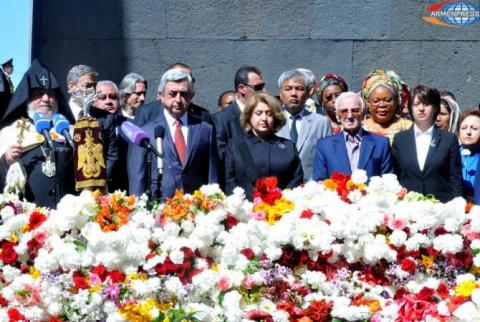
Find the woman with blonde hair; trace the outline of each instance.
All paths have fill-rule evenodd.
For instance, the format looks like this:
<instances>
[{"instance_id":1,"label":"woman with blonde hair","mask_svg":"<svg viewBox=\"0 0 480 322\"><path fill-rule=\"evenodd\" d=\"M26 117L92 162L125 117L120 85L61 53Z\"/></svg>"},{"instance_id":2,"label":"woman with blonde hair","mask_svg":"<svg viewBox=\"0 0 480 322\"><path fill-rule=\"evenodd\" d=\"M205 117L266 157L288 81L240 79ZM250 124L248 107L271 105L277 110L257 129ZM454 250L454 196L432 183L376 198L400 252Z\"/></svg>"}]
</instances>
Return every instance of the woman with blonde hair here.
<instances>
[{"instance_id":1,"label":"woman with blonde hair","mask_svg":"<svg viewBox=\"0 0 480 322\"><path fill-rule=\"evenodd\" d=\"M228 194L232 193L235 187L242 187L245 191L247 198L252 199L254 186L256 180L263 177L274 176L278 178L278 185L279 189L293 188L303 183L303 171L296 147L290 140L276 136L276 132L285 125L286 119L282 112L280 101L268 93L262 92L251 95L247 100L240 121L247 134L231 139L227 145L225 157L225 187Z\"/></svg>"}]
</instances>

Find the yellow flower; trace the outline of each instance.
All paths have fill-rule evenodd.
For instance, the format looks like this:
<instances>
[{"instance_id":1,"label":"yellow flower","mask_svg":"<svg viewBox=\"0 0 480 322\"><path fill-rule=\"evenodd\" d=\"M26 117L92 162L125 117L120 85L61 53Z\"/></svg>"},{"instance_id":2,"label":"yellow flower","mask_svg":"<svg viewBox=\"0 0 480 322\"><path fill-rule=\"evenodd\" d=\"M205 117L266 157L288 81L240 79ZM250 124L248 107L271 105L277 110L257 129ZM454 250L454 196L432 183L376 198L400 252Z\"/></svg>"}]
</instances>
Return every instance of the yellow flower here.
<instances>
[{"instance_id":1,"label":"yellow flower","mask_svg":"<svg viewBox=\"0 0 480 322\"><path fill-rule=\"evenodd\" d=\"M426 269L428 269L434 262L434 258L429 256L422 255L422 258L420 262L420 265Z\"/></svg>"},{"instance_id":2,"label":"yellow flower","mask_svg":"<svg viewBox=\"0 0 480 322\"><path fill-rule=\"evenodd\" d=\"M324 187L330 190L336 190L338 186L334 181L330 179L327 179L323 181Z\"/></svg>"},{"instance_id":3,"label":"yellow flower","mask_svg":"<svg viewBox=\"0 0 480 322\"><path fill-rule=\"evenodd\" d=\"M254 207L254 211L259 211L264 213L266 221L270 224L274 224L286 213L294 209L294 204L290 201L284 198L281 198L275 201L274 205L270 205L262 201Z\"/></svg>"},{"instance_id":4,"label":"yellow flower","mask_svg":"<svg viewBox=\"0 0 480 322\"><path fill-rule=\"evenodd\" d=\"M32 277L32 278L36 280L40 278L41 276L41 275L40 271L36 270L33 266L30 266L29 269L29 273Z\"/></svg>"},{"instance_id":5,"label":"yellow flower","mask_svg":"<svg viewBox=\"0 0 480 322\"><path fill-rule=\"evenodd\" d=\"M97 286L90 287L89 290L90 293L95 293L100 291L101 289L101 285L95 285Z\"/></svg>"},{"instance_id":6,"label":"yellow flower","mask_svg":"<svg viewBox=\"0 0 480 322\"><path fill-rule=\"evenodd\" d=\"M472 295L471 294L476 287L476 282L473 280L464 280L457 285L455 289L455 295L460 296L466 297L470 297Z\"/></svg>"},{"instance_id":7,"label":"yellow flower","mask_svg":"<svg viewBox=\"0 0 480 322\"><path fill-rule=\"evenodd\" d=\"M13 232L10 238L10 242L15 243L18 241L18 235L14 233Z\"/></svg>"}]
</instances>

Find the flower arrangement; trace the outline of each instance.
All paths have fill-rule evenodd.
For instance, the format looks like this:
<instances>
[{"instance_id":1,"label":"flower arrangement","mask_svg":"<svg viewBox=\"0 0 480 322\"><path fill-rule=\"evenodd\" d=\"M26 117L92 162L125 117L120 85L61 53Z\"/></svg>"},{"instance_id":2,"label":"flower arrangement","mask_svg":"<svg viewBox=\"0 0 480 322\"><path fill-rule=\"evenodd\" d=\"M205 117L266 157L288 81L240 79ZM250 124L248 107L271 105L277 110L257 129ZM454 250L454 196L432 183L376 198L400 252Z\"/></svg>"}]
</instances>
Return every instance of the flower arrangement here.
<instances>
[{"instance_id":1,"label":"flower arrangement","mask_svg":"<svg viewBox=\"0 0 480 322\"><path fill-rule=\"evenodd\" d=\"M107 195L85 191L78 196L65 196L55 209L44 209L7 195L0 197L0 321L7 321L266 321L284 322L341 321L472 321L480 320L480 207L468 204L461 197L444 204L430 198L407 192L393 175L371 178L367 185L365 173L357 172L349 176L337 174L322 183L312 182L291 190L279 190L275 178L265 178L257 182L253 202L246 201L243 189L237 188L231 196L225 196L217 185L203 186L191 195L180 192L153 211L149 211L143 201L119 192Z\"/></svg>"}]
</instances>

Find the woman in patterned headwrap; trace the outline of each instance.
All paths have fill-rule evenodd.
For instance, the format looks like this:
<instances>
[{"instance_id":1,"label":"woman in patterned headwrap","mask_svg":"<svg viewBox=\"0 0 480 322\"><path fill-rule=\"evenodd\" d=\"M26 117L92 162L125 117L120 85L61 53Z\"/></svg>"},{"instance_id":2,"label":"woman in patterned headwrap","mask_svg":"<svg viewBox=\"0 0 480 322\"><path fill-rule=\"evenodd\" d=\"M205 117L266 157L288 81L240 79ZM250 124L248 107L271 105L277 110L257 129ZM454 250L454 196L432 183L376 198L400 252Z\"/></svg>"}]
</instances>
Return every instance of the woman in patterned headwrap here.
<instances>
[{"instance_id":1,"label":"woman in patterned headwrap","mask_svg":"<svg viewBox=\"0 0 480 322\"><path fill-rule=\"evenodd\" d=\"M343 92L348 91L348 86L344 79L340 76L336 74L332 73L326 73L319 82L315 93L326 114L329 118L331 122L332 126L333 134L338 134L341 130L341 126L338 122L336 118L335 107L335 101L338 96Z\"/></svg>"},{"instance_id":2,"label":"woman in patterned headwrap","mask_svg":"<svg viewBox=\"0 0 480 322\"><path fill-rule=\"evenodd\" d=\"M392 71L374 70L365 78L362 88L362 96L366 103L370 112L371 118L365 120L363 126L365 130L371 132L389 137L390 141L396 133L411 127L412 123L411 121L400 117L403 106L407 96L404 95L406 87L401 81L397 74Z\"/></svg>"}]
</instances>

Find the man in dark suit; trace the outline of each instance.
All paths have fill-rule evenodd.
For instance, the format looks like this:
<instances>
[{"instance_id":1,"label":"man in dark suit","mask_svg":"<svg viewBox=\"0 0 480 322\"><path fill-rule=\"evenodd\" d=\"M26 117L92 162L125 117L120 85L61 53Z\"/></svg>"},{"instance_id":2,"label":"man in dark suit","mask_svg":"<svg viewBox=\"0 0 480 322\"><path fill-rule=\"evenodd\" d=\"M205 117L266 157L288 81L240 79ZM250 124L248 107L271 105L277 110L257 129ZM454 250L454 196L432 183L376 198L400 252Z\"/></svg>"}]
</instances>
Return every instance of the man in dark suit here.
<instances>
[{"instance_id":1,"label":"man in dark suit","mask_svg":"<svg viewBox=\"0 0 480 322\"><path fill-rule=\"evenodd\" d=\"M157 158L153 158L151 173L150 190L153 196L164 198L173 196L176 189L181 189L187 193L191 193L202 185L218 182L218 154L216 149L215 132L212 125L187 113L193 94L191 75L175 69L170 69L162 76L159 87L160 97L163 107L155 118L141 127L148 135L151 142L155 142L155 130L159 125L165 129L162 148L164 156L162 164L157 163ZM129 181L129 193L141 196L147 189L146 164L147 150L141 147L130 145L129 157L127 162Z\"/></svg>"},{"instance_id":2,"label":"man in dark suit","mask_svg":"<svg viewBox=\"0 0 480 322\"><path fill-rule=\"evenodd\" d=\"M437 90L424 85L419 85L411 92L413 98L412 103L409 107L409 111L414 121L414 125L410 129L397 133L394 137L392 148L394 170L401 185L409 190L418 192L426 195L430 194L442 202L446 202L463 194L462 167L458 140L455 134L434 127L435 121L440 110L440 96Z\"/></svg>"},{"instance_id":3,"label":"man in dark suit","mask_svg":"<svg viewBox=\"0 0 480 322\"><path fill-rule=\"evenodd\" d=\"M238 69L235 75L235 85L236 97L235 101L223 110L212 115L212 119L216 129L218 149L220 160L224 160L225 149L228 141L234 137L245 135L245 132L240 123L240 115L244 109L245 103L250 94L260 91L264 91L265 85L262 76L261 71L257 68L253 66L243 66Z\"/></svg>"},{"instance_id":4,"label":"man in dark suit","mask_svg":"<svg viewBox=\"0 0 480 322\"><path fill-rule=\"evenodd\" d=\"M136 110L134 122L137 125L142 125L149 121L153 119L162 111L161 104L160 93L160 89L158 90L156 101L152 102L153 103L143 105ZM200 119L207 122L211 123L211 119L210 112L206 109L191 102L188 108L187 112L191 115L195 116ZM187 65L183 63L174 63L167 67L167 71L171 69L175 69L183 72L189 74L192 78L193 82L192 86L192 99L195 93L194 88L195 80L192 75L192 69Z\"/></svg>"},{"instance_id":5,"label":"man in dark suit","mask_svg":"<svg viewBox=\"0 0 480 322\"><path fill-rule=\"evenodd\" d=\"M392 171L391 158L391 153L388 138L367 132L361 128L361 123L364 113L364 102L356 93L350 92L344 92L337 98L335 103L336 115L344 130L336 135L320 139L317 144L314 161L313 170L313 176L314 180L324 180L330 177L334 171L345 174L349 174L358 169L362 169L366 171L368 177L379 176Z\"/></svg>"}]
</instances>

